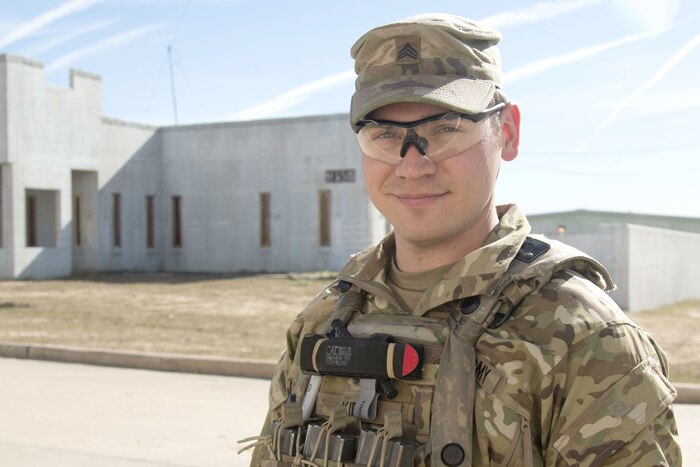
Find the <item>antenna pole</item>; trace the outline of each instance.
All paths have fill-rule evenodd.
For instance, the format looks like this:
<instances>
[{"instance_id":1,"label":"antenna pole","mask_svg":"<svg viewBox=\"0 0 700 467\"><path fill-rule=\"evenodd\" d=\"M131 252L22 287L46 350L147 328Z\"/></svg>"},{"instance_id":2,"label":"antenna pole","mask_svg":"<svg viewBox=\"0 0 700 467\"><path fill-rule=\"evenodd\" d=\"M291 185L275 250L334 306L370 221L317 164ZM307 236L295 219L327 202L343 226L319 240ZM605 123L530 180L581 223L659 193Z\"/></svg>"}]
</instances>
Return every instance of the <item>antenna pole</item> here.
<instances>
[{"instance_id":1,"label":"antenna pole","mask_svg":"<svg viewBox=\"0 0 700 467\"><path fill-rule=\"evenodd\" d=\"M178 119L177 106L175 86L174 81L172 59L172 48L169 44L167 50L168 52L169 66L171 87L172 101L174 117L175 124L178 125Z\"/></svg>"}]
</instances>

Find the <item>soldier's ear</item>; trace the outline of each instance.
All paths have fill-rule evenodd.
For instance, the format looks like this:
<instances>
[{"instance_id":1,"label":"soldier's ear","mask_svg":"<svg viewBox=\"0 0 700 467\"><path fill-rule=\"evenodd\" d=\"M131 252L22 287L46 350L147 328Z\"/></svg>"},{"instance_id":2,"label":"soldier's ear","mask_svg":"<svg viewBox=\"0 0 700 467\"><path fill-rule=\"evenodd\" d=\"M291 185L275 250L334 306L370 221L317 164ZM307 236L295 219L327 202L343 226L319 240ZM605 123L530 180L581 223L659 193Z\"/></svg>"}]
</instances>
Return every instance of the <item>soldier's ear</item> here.
<instances>
[{"instance_id":1,"label":"soldier's ear","mask_svg":"<svg viewBox=\"0 0 700 467\"><path fill-rule=\"evenodd\" d=\"M519 148L520 132L520 112L518 106L513 103L509 103L501 112L501 119L503 143L501 156L504 161L511 161L517 157Z\"/></svg>"}]
</instances>

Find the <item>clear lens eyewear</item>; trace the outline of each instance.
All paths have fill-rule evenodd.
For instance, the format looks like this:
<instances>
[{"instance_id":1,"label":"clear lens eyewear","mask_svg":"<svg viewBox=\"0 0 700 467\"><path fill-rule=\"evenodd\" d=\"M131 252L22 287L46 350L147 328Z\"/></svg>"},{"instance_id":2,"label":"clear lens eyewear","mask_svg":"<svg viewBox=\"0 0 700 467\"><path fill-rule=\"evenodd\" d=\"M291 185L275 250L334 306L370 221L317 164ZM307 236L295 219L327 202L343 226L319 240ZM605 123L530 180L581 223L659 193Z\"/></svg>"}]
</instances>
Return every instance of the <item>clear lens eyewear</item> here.
<instances>
[{"instance_id":1,"label":"clear lens eyewear","mask_svg":"<svg viewBox=\"0 0 700 467\"><path fill-rule=\"evenodd\" d=\"M383 120L362 120L358 122L361 126L357 134L358 142L363 153L370 157L389 164L398 165L410 147L415 146L423 156L434 162L453 157L476 144L483 139L483 127L480 123L485 117L501 110L506 104L501 103L481 113L473 115L452 112L433 116L412 122L398 122Z\"/></svg>"}]
</instances>

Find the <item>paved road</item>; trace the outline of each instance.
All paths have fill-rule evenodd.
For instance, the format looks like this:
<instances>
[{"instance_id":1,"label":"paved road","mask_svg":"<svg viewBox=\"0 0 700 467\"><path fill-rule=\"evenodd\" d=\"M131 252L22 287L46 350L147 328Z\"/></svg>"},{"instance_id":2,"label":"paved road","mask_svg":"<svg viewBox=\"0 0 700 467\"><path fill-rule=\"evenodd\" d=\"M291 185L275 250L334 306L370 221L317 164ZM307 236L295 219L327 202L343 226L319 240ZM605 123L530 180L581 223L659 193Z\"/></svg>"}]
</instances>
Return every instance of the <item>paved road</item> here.
<instances>
[{"instance_id":1,"label":"paved road","mask_svg":"<svg viewBox=\"0 0 700 467\"><path fill-rule=\"evenodd\" d=\"M43 466L76 467L220 466L235 467L248 465L249 455L236 455L237 441L258 431L266 406L267 382L261 380L161 372L0 358L0 465L15 467ZM700 467L700 405L676 405L684 451L684 465Z\"/></svg>"}]
</instances>

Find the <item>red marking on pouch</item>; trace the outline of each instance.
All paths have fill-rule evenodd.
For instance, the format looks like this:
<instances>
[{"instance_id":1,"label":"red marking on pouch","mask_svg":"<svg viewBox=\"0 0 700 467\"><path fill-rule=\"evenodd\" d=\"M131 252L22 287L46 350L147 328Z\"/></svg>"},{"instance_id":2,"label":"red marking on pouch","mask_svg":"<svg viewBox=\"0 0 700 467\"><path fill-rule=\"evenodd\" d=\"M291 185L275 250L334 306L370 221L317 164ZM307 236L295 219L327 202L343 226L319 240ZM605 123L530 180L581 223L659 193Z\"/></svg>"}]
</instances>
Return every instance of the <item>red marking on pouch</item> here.
<instances>
[{"instance_id":1,"label":"red marking on pouch","mask_svg":"<svg viewBox=\"0 0 700 467\"><path fill-rule=\"evenodd\" d=\"M405 344L402 373L402 376L405 376L415 370L419 363L419 357L417 351L411 346L407 344L406 346Z\"/></svg>"}]
</instances>

